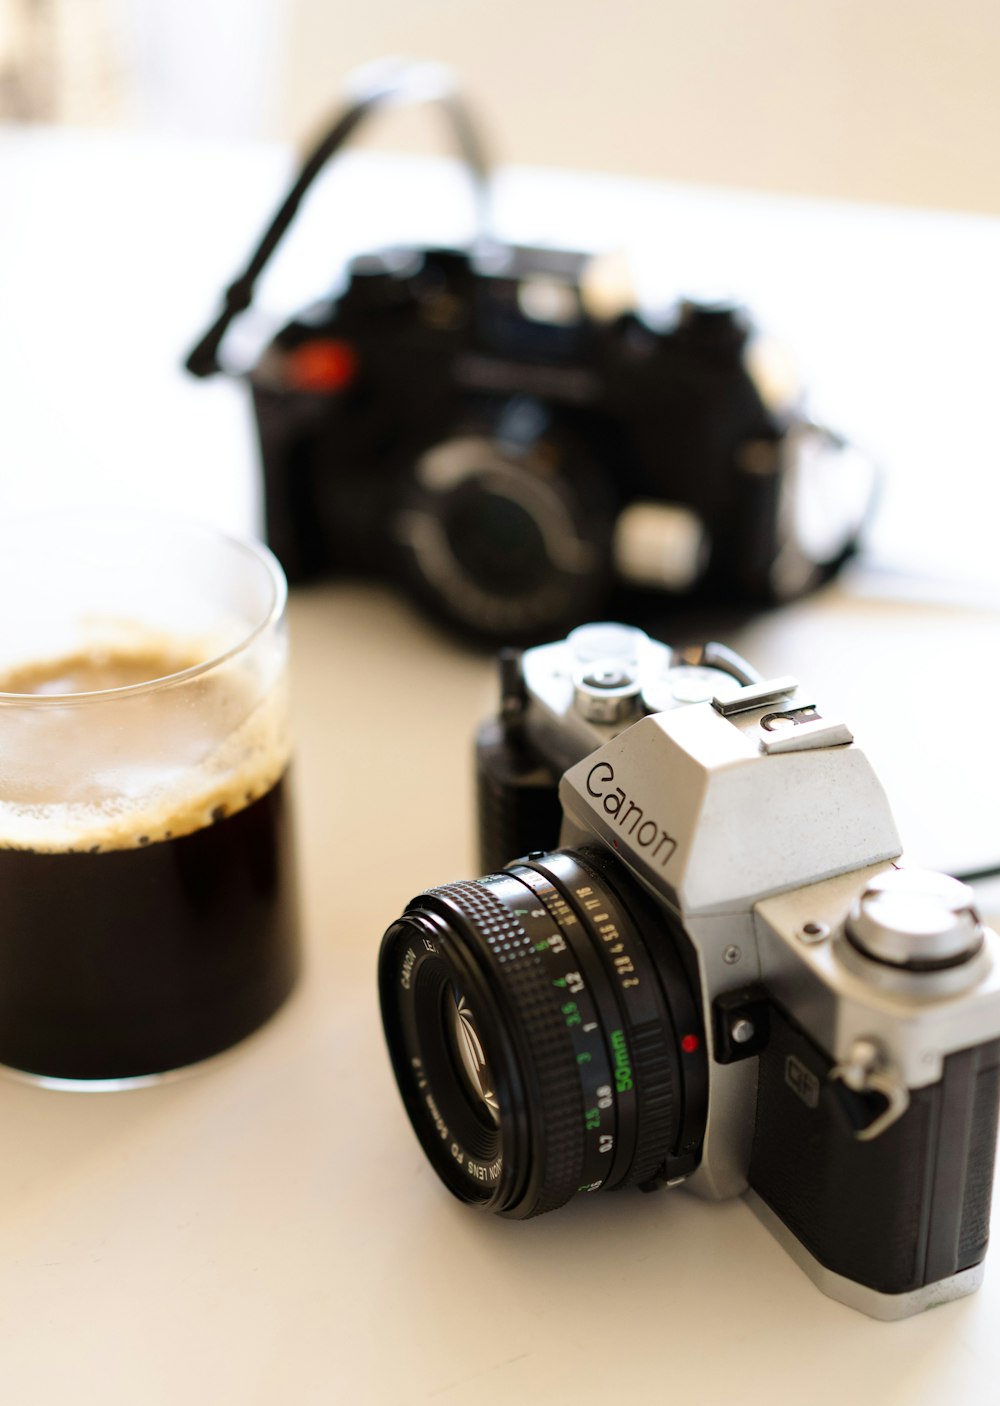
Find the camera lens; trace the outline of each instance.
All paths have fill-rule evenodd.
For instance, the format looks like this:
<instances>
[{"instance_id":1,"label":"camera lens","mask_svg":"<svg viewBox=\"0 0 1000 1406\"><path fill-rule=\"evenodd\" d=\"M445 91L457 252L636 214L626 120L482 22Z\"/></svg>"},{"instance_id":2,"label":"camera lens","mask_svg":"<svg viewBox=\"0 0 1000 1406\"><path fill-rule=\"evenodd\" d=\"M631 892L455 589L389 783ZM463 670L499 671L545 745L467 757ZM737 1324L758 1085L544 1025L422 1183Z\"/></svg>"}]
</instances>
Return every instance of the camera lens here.
<instances>
[{"instance_id":1,"label":"camera lens","mask_svg":"<svg viewBox=\"0 0 1000 1406\"><path fill-rule=\"evenodd\" d=\"M463 485L443 507L442 519L444 534L457 565L471 582L485 591L506 596L529 595L544 585L549 566L545 537L536 519L525 505L506 495L488 491L474 481Z\"/></svg>"},{"instance_id":2,"label":"camera lens","mask_svg":"<svg viewBox=\"0 0 1000 1406\"><path fill-rule=\"evenodd\" d=\"M426 605L461 629L509 644L554 637L560 629L586 618L592 605L607 594L612 570L612 540L616 506L605 463L595 459L592 448L535 400L518 395L496 401L470 403L451 432L422 450L405 482L391 536L400 548L395 560L399 572Z\"/></svg>"},{"instance_id":3,"label":"camera lens","mask_svg":"<svg viewBox=\"0 0 1000 1406\"><path fill-rule=\"evenodd\" d=\"M536 853L483 880L450 884L419 895L383 938L379 968L383 1023L397 1081L413 1127L437 1174L460 1199L508 1216L523 1218L561 1206L576 1194L684 1176L698 1164L707 1102L707 1066L696 981L682 959L687 943L679 924L651 902L619 862L594 850Z\"/></svg>"}]
</instances>

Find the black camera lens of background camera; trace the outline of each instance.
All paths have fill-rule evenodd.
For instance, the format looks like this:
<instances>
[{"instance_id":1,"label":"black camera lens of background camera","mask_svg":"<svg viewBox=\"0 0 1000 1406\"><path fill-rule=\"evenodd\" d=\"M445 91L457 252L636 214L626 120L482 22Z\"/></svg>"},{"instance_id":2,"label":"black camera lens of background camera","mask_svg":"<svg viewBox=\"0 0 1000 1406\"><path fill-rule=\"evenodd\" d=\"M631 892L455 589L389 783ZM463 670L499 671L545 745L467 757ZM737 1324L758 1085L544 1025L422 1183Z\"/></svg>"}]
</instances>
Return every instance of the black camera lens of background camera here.
<instances>
[{"instance_id":1,"label":"black camera lens of background camera","mask_svg":"<svg viewBox=\"0 0 1000 1406\"><path fill-rule=\"evenodd\" d=\"M414 1130L439 1177L459 1199L509 1217L524 1218L556 1208L580 1193L649 1184L686 1175L699 1161L707 1103L707 1061L696 979L683 964L684 937L613 858L586 851L535 853L499 874L429 890L414 900L383 938L378 971L382 1016L395 1076Z\"/></svg>"}]
</instances>

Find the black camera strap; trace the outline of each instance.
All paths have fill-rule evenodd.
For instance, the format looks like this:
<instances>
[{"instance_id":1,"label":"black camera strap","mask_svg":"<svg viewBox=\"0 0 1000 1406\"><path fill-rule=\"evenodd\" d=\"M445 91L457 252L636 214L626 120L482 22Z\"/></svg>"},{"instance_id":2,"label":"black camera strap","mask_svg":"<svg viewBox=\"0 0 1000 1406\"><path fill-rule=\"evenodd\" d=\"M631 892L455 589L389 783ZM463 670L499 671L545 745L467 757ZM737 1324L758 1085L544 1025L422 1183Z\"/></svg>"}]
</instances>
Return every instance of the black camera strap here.
<instances>
[{"instance_id":1,"label":"black camera strap","mask_svg":"<svg viewBox=\"0 0 1000 1406\"><path fill-rule=\"evenodd\" d=\"M218 350L232 320L251 305L255 284L297 212L302 199L327 161L342 147L371 112L389 105L435 101L444 108L465 164L473 181L478 225L483 234L487 225L489 172L482 145L465 104L458 96L451 73L442 65L427 63L402 63L393 61L365 67L351 85L356 94L322 137L303 164L297 178L262 237L243 273L226 288L223 310L186 359L186 368L197 377L207 377L219 371Z\"/></svg>"}]
</instances>

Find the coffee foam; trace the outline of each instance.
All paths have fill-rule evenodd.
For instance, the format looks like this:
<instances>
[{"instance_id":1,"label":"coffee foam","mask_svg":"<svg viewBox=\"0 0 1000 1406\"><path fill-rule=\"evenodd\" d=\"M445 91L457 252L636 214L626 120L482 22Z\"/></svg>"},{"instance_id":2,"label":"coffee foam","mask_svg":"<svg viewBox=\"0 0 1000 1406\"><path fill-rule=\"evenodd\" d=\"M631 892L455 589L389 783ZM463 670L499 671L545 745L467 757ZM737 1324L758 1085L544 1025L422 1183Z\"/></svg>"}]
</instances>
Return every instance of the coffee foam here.
<instances>
[{"instance_id":1,"label":"coffee foam","mask_svg":"<svg viewBox=\"0 0 1000 1406\"><path fill-rule=\"evenodd\" d=\"M130 849L190 834L248 806L274 786L287 768L291 753L283 640L279 639L197 676L134 694L65 703L0 701L0 847L55 853ZM198 653L179 647L151 649L137 644L131 649L110 648L25 665L0 676L0 692L37 696L131 686L151 678L163 678L197 662Z\"/></svg>"}]
</instances>

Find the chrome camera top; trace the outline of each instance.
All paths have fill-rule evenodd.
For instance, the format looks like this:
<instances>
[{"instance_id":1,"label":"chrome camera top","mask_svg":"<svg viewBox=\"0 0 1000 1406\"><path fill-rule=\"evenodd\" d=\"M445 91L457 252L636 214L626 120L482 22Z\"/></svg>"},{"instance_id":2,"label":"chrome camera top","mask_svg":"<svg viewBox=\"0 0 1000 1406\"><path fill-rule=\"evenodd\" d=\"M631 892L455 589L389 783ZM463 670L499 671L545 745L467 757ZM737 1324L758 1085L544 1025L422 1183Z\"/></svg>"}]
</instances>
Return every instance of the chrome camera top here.
<instances>
[{"instance_id":1,"label":"chrome camera top","mask_svg":"<svg viewBox=\"0 0 1000 1406\"><path fill-rule=\"evenodd\" d=\"M683 1185L710 1200L741 1195L824 1292L878 1318L900 1318L978 1287L986 1249L1000 1088L1000 968L997 937L980 923L969 888L952 878L901 865L899 840L885 792L844 721L832 719L791 676L763 681L745 661L718 644L679 654L629 626L598 624L575 630L566 640L502 658L500 714L483 725L477 750L484 879L431 889L415 898L383 939L379 970L383 1018L397 1081L416 1133L442 1180L460 1199L522 1219L563 1204L575 1194L627 1185Z\"/></svg>"}]
</instances>

